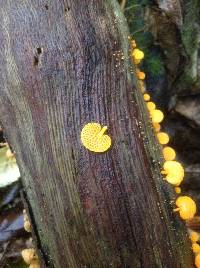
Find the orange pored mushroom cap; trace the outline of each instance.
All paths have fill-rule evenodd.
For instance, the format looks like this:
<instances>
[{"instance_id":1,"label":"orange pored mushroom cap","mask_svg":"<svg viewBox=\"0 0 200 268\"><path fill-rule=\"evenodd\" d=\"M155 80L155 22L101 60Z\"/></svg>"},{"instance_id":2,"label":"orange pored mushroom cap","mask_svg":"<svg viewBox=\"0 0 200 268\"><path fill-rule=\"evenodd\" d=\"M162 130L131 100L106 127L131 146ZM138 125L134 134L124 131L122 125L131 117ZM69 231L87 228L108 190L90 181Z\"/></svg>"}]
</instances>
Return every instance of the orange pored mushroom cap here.
<instances>
[{"instance_id":1,"label":"orange pored mushroom cap","mask_svg":"<svg viewBox=\"0 0 200 268\"><path fill-rule=\"evenodd\" d=\"M101 127L102 126L98 123L87 123L83 128L81 132L81 140L83 145L89 150L95 152L104 152L108 150L110 148L111 144L111 138L107 135L106 135L103 133L107 130L107 126Z\"/></svg>"},{"instance_id":2,"label":"orange pored mushroom cap","mask_svg":"<svg viewBox=\"0 0 200 268\"><path fill-rule=\"evenodd\" d=\"M196 213L196 204L193 200L193 199L187 196L181 196L177 198L176 203L177 209L174 209L174 211L178 211L180 215L180 217L184 220L188 220L192 218L193 218Z\"/></svg>"}]
</instances>

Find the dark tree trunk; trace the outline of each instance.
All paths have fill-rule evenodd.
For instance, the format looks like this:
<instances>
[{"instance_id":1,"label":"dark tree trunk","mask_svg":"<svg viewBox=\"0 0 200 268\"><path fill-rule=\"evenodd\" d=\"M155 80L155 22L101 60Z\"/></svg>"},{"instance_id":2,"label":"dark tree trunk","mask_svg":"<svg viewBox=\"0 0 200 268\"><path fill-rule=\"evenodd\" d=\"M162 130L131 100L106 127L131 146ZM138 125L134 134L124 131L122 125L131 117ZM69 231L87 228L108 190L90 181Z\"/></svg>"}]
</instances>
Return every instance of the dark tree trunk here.
<instances>
[{"instance_id":1,"label":"dark tree trunk","mask_svg":"<svg viewBox=\"0 0 200 268\"><path fill-rule=\"evenodd\" d=\"M97 267L131 267L166 268L193 267L190 246L184 226L173 212L171 202L173 198L172 188L161 178L160 150L151 128L143 101L133 74L130 74L128 54L128 36L127 27L118 5L115 0L81 0L55 0L46 4L39 0L19 0L5 1L1 0L0 15L0 111L1 121L8 140L15 152L22 176L25 197L34 230L37 246L46 267L64 268ZM81 144L80 133L83 126L92 121L107 125L113 143L111 149L102 154L96 154L86 150ZM116 58L117 51L123 52L123 57Z\"/></svg>"}]
</instances>

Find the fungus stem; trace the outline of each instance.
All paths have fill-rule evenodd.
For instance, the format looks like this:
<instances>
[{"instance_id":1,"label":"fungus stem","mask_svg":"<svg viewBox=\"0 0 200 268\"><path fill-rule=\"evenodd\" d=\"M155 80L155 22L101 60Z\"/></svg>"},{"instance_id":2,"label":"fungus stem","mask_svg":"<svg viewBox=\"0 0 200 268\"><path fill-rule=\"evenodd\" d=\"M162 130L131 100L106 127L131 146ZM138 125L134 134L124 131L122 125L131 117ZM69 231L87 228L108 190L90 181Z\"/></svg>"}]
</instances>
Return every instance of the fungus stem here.
<instances>
[{"instance_id":1,"label":"fungus stem","mask_svg":"<svg viewBox=\"0 0 200 268\"><path fill-rule=\"evenodd\" d=\"M97 139L98 138L102 137L104 133L107 129L107 126L104 126L101 130L97 135Z\"/></svg>"},{"instance_id":2,"label":"fungus stem","mask_svg":"<svg viewBox=\"0 0 200 268\"><path fill-rule=\"evenodd\" d=\"M175 208L177 209L173 209L173 212L176 212L180 210L180 208Z\"/></svg>"}]
</instances>

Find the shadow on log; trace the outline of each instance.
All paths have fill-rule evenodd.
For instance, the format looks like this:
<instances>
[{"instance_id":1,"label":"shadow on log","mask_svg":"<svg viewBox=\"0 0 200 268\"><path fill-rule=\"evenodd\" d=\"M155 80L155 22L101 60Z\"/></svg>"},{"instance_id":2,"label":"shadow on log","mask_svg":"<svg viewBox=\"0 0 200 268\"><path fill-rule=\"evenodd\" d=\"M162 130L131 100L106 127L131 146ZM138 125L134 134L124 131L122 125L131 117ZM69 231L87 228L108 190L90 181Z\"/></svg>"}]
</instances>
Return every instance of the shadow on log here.
<instances>
[{"instance_id":1,"label":"shadow on log","mask_svg":"<svg viewBox=\"0 0 200 268\"><path fill-rule=\"evenodd\" d=\"M113 268L140 267L186 268L193 267L190 246L184 226L172 211L172 206L170 202L173 198L172 190L160 176L161 163L160 156L160 149L154 137L137 83L130 71L130 65L128 57L128 33L126 23L115 0L78 1L74 0L51 1L48 5L38 0L14 1L2 1L0 12L0 82L0 112L1 122L9 142L14 149L20 169L30 216L32 221L38 249L46 267L64 268L97 267ZM92 153L83 147L80 140L81 129L87 122L98 122L108 126L108 132L112 139L112 148L103 154ZM118 52L123 53L123 58L116 56Z\"/></svg>"}]
</instances>

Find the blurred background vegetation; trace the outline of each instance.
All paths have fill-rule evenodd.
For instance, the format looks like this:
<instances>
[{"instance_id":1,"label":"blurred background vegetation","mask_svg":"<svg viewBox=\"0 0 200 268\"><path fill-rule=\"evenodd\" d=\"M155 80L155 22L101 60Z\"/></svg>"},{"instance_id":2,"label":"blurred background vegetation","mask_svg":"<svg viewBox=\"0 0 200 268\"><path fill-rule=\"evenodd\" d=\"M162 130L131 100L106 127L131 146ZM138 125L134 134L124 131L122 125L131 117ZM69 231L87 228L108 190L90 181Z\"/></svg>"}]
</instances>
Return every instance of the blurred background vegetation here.
<instances>
[{"instance_id":1,"label":"blurred background vegetation","mask_svg":"<svg viewBox=\"0 0 200 268\"><path fill-rule=\"evenodd\" d=\"M145 59L140 68L146 73L146 80L147 88L158 107L164 111L166 118L162 128L169 133L171 139L170 144L176 151L179 159L184 165L186 172L185 180L182 188L184 193L191 195L197 202L198 208L200 210L200 100L200 0L185 0L181 1L177 0L121 0L120 3L127 20L130 30L131 35L136 41L138 45L145 53ZM2 131L0 133L0 140L1 144L0 149L0 267L11 267L13 268L26 267L21 258L21 250L32 246L31 236L23 229L23 207L20 195L20 191L21 187L19 177L19 172L14 157L5 143ZM188 223L196 229L200 231L200 219L197 217L194 222Z\"/></svg>"}]
</instances>

